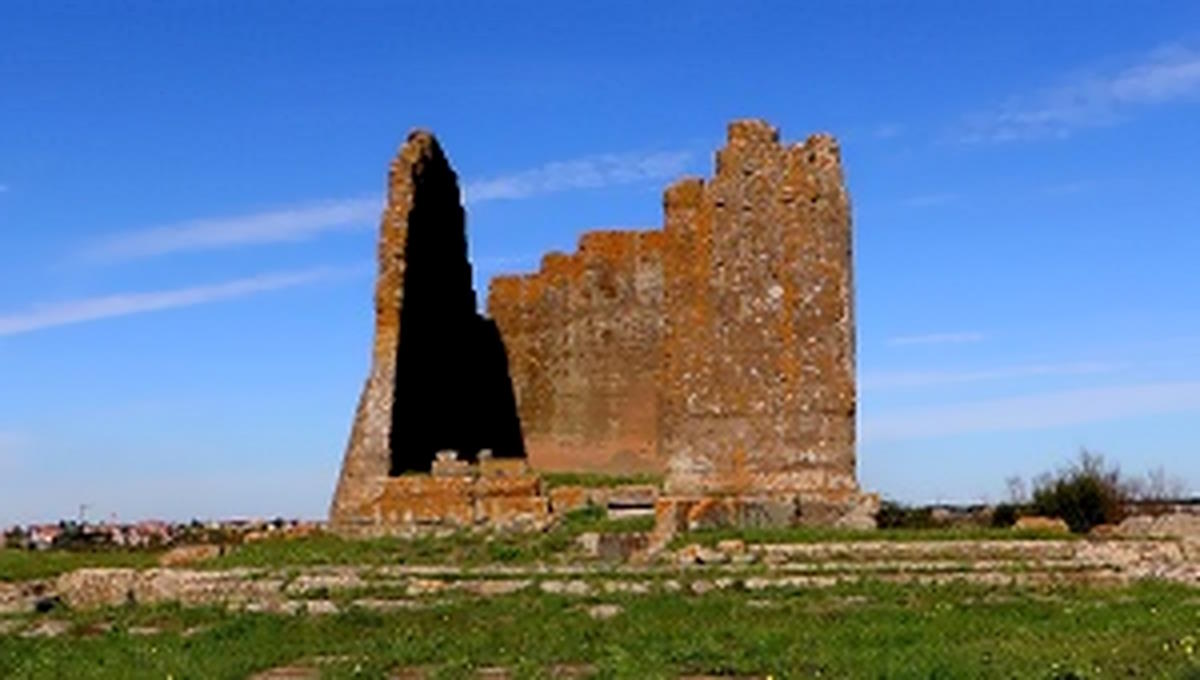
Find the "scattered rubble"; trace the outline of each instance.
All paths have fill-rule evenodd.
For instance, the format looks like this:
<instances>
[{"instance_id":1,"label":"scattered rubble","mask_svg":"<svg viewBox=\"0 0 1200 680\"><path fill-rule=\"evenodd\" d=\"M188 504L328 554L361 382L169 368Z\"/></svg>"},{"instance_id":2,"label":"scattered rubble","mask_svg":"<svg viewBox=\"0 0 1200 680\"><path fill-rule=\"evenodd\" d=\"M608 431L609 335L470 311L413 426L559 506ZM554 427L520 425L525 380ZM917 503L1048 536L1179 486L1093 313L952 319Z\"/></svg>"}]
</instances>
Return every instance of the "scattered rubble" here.
<instances>
[{"instance_id":1,"label":"scattered rubble","mask_svg":"<svg viewBox=\"0 0 1200 680\"><path fill-rule=\"evenodd\" d=\"M624 610L620 605L612 604L599 604L588 607L587 612L590 617L597 620L609 620L621 614Z\"/></svg>"},{"instance_id":2,"label":"scattered rubble","mask_svg":"<svg viewBox=\"0 0 1200 680\"><path fill-rule=\"evenodd\" d=\"M1066 534L1070 533L1070 529L1066 522L1060 518L1053 517L1031 516L1024 516L1017 519L1013 526L1013 530L1018 531L1032 531L1054 533Z\"/></svg>"}]
</instances>

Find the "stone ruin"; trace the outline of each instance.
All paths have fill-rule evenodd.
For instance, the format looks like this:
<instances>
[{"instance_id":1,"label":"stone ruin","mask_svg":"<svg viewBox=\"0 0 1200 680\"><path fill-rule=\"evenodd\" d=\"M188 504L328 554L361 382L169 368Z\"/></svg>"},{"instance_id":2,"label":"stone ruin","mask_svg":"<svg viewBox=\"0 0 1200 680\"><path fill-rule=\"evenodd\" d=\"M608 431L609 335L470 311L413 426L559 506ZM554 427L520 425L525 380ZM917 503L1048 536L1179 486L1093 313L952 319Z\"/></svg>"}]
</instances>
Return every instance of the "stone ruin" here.
<instances>
[{"instance_id":1,"label":"stone ruin","mask_svg":"<svg viewBox=\"0 0 1200 680\"><path fill-rule=\"evenodd\" d=\"M658 502L659 527L669 529L728 524L868 524L879 499L860 492L855 475L855 370L850 216L837 142L818 134L799 144L781 145L777 131L761 120L731 123L712 180L684 179L666 189L662 230L587 232L574 254L548 253L534 274L495 277L490 286L486 318L477 313L458 182L435 138L427 132L412 132L392 166L380 238L374 352L331 510L334 528L380 530L416 524L541 524L551 509L532 469L610 472L665 471L665 494Z\"/></svg>"}]
</instances>

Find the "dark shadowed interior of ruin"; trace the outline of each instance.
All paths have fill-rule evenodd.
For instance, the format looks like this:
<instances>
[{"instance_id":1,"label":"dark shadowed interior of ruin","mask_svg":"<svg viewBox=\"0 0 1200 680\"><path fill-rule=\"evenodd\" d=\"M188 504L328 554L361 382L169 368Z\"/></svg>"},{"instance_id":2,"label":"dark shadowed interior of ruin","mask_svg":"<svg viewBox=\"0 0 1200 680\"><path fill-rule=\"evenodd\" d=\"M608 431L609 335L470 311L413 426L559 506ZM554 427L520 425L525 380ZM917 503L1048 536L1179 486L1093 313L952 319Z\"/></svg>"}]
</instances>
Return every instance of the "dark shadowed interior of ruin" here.
<instances>
[{"instance_id":1,"label":"dark shadowed interior of ruin","mask_svg":"<svg viewBox=\"0 0 1200 680\"><path fill-rule=\"evenodd\" d=\"M389 445L391 456L390 473L429 472L438 451L455 450L460 460L476 461L480 450L490 449L494 457L524 457L524 448L504 345L495 323L479 314L467 252L465 221L456 175L439 151L414 170L414 190L408 227L396 373L393 416Z\"/></svg>"}]
</instances>

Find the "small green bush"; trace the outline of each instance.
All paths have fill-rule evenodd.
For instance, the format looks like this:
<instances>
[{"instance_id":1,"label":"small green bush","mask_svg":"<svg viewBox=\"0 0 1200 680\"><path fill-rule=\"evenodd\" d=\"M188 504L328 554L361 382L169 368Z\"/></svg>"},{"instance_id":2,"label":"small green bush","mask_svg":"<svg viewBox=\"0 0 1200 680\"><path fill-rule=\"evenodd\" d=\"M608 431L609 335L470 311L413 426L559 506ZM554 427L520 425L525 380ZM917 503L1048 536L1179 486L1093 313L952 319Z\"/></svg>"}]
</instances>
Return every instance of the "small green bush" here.
<instances>
[{"instance_id":1,"label":"small green bush","mask_svg":"<svg viewBox=\"0 0 1200 680\"><path fill-rule=\"evenodd\" d=\"M1011 503L1001 503L995 507L991 517L991 526L995 528L1008 528L1013 526L1016 522L1020 515L1020 507Z\"/></svg>"},{"instance_id":2,"label":"small green bush","mask_svg":"<svg viewBox=\"0 0 1200 680\"><path fill-rule=\"evenodd\" d=\"M932 510L926 507L920 508L915 508L891 501L883 501L876 516L877 527L881 529L926 529L936 527L932 517Z\"/></svg>"},{"instance_id":3,"label":"small green bush","mask_svg":"<svg viewBox=\"0 0 1200 680\"><path fill-rule=\"evenodd\" d=\"M1127 485L1122 482L1119 468L1106 466L1102 456L1082 450L1078 461L1052 475L1045 475L1035 481L1030 509L1034 514L1063 519L1074 533L1085 533L1098 525L1119 523L1124 517L1124 508L1129 496Z\"/></svg>"}]
</instances>

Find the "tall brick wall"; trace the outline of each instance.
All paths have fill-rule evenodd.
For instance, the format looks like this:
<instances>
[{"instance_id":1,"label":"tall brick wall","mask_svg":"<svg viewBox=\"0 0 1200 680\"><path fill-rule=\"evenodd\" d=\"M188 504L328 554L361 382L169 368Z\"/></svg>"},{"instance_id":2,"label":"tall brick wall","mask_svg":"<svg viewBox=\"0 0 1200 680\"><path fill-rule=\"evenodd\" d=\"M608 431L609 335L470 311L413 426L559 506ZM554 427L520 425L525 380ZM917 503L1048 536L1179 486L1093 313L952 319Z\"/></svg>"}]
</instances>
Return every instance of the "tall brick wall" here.
<instances>
[{"instance_id":1,"label":"tall brick wall","mask_svg":"<svg viewBox=\"0 0 1200 680\"><path fill-rule=\"evenodd\" d=\"M488 310L504 338L527 451L534 466L543 469L645 471L662 469L658 448L659 375L664 319L663 294L663 232L593 232L583 236L576 254L547 254L537 275L497 277L490 286Z\"/></svg>"},{"instance_id":2,"label":"tall brick wall","mask_svg":"<svg viewBox=\"0 0 1200 680\"><path fill-rule=\"evenodd\" d=\"M546 255L537 274L495 278L489 291L488 310L504 338L528 456L535 467L616 471L667 469L669 490L678 493L780 492L836 499L856 493L854 445L855 409L854 342L850 221L837 144L830 136L816 135L801 144L781 145L776 130L761 121L739 121L729 125L727 145L718 152L713 180L687 179L664 192L664 229L645 232L601 232L585 234L576 253Z\"/></svg>"}]
</instances>

